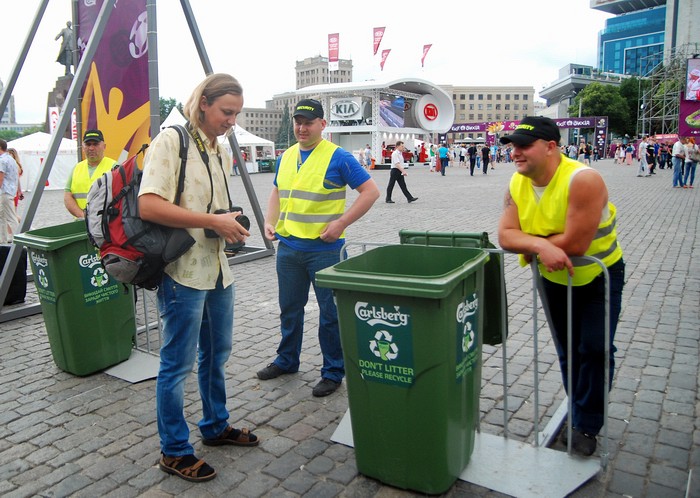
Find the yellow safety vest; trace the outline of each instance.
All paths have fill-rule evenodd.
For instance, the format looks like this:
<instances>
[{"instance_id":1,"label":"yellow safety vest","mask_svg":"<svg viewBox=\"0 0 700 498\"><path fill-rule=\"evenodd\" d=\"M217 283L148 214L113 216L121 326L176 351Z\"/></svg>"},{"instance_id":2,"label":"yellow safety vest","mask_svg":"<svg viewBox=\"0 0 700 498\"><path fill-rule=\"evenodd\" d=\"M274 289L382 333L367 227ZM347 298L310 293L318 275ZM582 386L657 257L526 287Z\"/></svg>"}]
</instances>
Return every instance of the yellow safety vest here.
<instances>
[{"instance_id":1,"label":"yellow safety vest","mask_svg":"<svg viewBox=\"0 0 700 498\"><path fill-rule=\"evenodd\" d=\"M530 179L518 173L514 174L510 183L510 193L518 208L519 220L523 232L538 236L547 236L563 233L565 228L571 177L575 171L588 167L561 154L561 161L554 176L546 188L538 202ZM616 207L608 201L609 217L598 225L598 229L585 255L595 257L609 267L621 259L623 254L617 240L616 229ZM603 271L597 263L574 263L574 274L571 285L578 286L588 284ZM565 269L549 273L540 263L539 267L542 275L552 282L567 285L568 273ZM521 254L521 265L526 263Z\"/></svg>"},{"instance_id":2,"label":"yellow safety vest","mask_svg":"<svg viewBox=\"0 0 700 498\"><path fill-rule=\"evenodd\" d=\"M346 186L330 189L324 187L324 179L333 154L338 146L326 140L322 140L309 155L300 168L301 158L298 143L289 148L282 156L277 175L277 184L280 201L280 216L275 229L278 234L284 237L291 235L298 238L309 239L317 239L327 224L341 217L345 210Z\"/></svg>"},{"instance_id":3,"label":"yellow safety vest","mask_svg":"<svg viewBox=\"0 0 700 498\"><path fill-rule=\"evenodd\" d=\"M71 193L80 209L85 209L87 201L87 194L93 182L103 174L111 170L115 163L115 160L105 156L98 165L90 177L87 160L83 160L76 165L72 173L71 184Z\"/></svg>"}]
</instances>

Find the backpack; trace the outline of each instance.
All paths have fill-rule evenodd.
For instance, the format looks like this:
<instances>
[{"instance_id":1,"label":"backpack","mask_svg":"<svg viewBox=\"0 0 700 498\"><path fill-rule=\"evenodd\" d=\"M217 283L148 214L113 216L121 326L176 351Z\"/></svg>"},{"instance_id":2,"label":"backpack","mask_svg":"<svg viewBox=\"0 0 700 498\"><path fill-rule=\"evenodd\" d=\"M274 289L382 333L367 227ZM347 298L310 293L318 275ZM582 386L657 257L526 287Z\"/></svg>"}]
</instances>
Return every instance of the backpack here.
<instances>
[{"instance_id":1,"label":"backpack","mask_svg":"<svg viewBox=\"0 0 700 498\"><path fill-rule=\"evenodd\" d=\"M85 218L89 240L99 249L102 263L107 273L118 281L127 284L131 284L151 290L157 288L161 280L166 266L177 259L193 246L195 241L185 229L168 227L143 220L139 217L138 198L140 184L143 172L138 166L137 159L149 145L145 144L139 152L97 179L88 191ZM171 127L176 129L180 138L179 156L181 160L175 203L178 204L183 190L189 137L184 127L178 125Z\"/></svg>"}]
</instances>

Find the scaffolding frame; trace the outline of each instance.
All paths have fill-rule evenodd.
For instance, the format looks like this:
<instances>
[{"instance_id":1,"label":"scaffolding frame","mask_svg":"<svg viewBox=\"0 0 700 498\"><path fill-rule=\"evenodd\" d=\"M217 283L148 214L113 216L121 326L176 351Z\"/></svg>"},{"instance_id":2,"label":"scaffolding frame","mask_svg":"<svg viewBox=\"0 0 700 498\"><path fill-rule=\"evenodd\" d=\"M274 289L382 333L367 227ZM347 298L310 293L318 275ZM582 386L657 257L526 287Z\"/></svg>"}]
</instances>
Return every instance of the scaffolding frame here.
<instances>
[{"instance_id":1,"label":"scaffolding frame","mask_svg":"<svg viewBox=\"0 0 700 498\"><path fill-rule=\"evenodd\" d=\"M639 113L636 135L677 134L679 130L679 114L681 93L685 87L686 70L687 60L700 53L700 43L689 43L666 51L662 63L658 53L647 56L642 62L642 67L653 67L645 78L639 78L639 98L638 105Z\"/></svg>"}]
</instances>

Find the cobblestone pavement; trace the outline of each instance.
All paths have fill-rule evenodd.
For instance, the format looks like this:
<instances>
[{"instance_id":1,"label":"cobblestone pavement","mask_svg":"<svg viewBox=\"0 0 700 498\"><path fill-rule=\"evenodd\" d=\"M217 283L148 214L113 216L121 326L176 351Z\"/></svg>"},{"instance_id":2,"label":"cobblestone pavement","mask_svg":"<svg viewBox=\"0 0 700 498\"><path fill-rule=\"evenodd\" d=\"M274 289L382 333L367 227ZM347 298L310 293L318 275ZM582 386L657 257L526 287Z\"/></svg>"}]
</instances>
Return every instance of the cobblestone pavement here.
<instances>
[{"instance_id":1,"label":"cobblestone pavement","mask_svg":"<svg viewBox=\"0 0 700 498\"><path fill-rule=\"evenodd\" d=\"M186 384L186 411L196 452L218 470L216 480L196 485L165 474L154 465L159 454L155 412L155 380L132 384L102 373L80 378L61 371L53 363L42 317L37 315L0 324L0 495L8 497L46 496L113 497L224 496L395 497L414 496L358 474L352 449L329 441L347 407L346 386L327 398L312 398L311 387L318 381L321 359L315 332L319 314L313 298L308 303L300 373L261 383L254 373L274 358L279 332L274 256L234 266L236 280L234 351L227 366L227 384L232 424L253 427L263 443L255 449L203 447L195 424L202 413L194 375ZM689 496L700 496L700 444L698 386L700 279L700 189L673 189L668 169L648 178L636 178L636 169L605 160L593 164L604 175L619 215L619 234L628 267L617 343L617 369L611 396L609 431L611 437L609 466L576 492L573 496L683 497L693 470ZM449 168L444 178L421 165L411 167L407 184L418 201L409 205L396 188L393 205L381 201L346 233L350 241L398 243L398 229L471 232L486 231L494 237L511 166L499 163L494 171L470 177L465 168ZM533 438L533 362L530 275L508 256L506 270L509 305L508 365L511 388L508 404L511 436L531 442ZM501 347L485 347L480 407L482 431L502 434ZM563 397L558 367L547 329L540 334L540 384L541 424L545 424ZM62 208L62 192L45 192L34 228L70 220ZM493 492L459 480L445 496L500 496ZM260 174L251 176L261 205L265 206L273 175ZM371 172L382 190L387 186L388 171ZM238 202L245 192L238 177L231 180ZM416 427L416 438L430 437L430 428ZM248 245L260 245L260 234L255 234Z\"/></svg>"}]
</instances>

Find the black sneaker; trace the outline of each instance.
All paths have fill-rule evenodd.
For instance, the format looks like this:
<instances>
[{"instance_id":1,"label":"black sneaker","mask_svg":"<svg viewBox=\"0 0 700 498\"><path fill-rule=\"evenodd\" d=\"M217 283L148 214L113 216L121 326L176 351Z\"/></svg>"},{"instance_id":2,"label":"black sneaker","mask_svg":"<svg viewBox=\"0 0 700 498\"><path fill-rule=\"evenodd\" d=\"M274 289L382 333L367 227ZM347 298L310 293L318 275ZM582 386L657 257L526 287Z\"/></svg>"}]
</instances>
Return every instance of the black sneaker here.
<instances>
[{"instance_id":1,"label":"black sneaker","mask_svg":"<svg viewBox=\"0 0 700 498\"><path fill-rule=\"evenodd\" d=\"M597 447L597 442L596 437L582 432L575 428L572 428L572 450L578 454L585 456L591 456L595 451ZM564 423L560 435L560 441L564 446L568 446L568 436L567 425Z\"/></svg>"},{"instance_id":2,"label":"black sneaker","mask_svg":"<svg viewBox=\"0 0 700 498\"><path fill-rule=\"evenodd\" d=\"M331 394L337 390L341 383L326 378L322 378L322 380L313 388L312 393L314 397L323 397L327 396Z\"/></svg>"},{"instance_id":3,"label":"black sneaker","mask_svg":"<svg viewBox=\"0 0 700 498\"><path fill-rule=\"evenodd\" d=\"M395 202L391 200L387 200L384 202L389 203L395 203Z\"/></svg>"},{"instance_id":4,"label":"black sneaker","mask_svg":"<svg viewBox=\"0 0 700 498\"><path fill-rule=\"evenodd\" d=\"M418 200L418 198L416 197L412 197L414 198L408 199L408 202L411 203Z\"/></svg>"},{"instance_id":5,"label":"black sneaker","mask_svg":"<svg viewBox=\"0 0 700 498\"><path fill-rule=\"evenodd\" d=\"M596 451L597 443L596 436L587 434L574 428L572 432L572 450L583 456L591 456Z\"/></svg>"},{"instance_id":6,"label":"black sneaker","mask_svg":"<svg viewBox=\"0 0 700 498\"><path fill-rule=\"evenodd\" d=\"M280 376L286 374L293 373L284 370L279 367L276 364L272 363L266 367L262 369L257 372L257 377L261 380L269 380Z\"/></svg>"}]
</instances>

